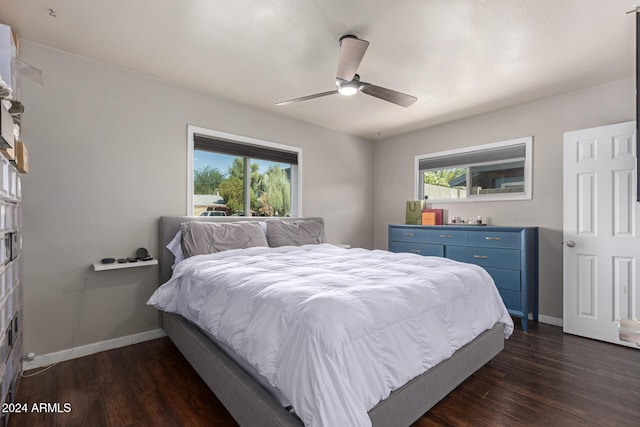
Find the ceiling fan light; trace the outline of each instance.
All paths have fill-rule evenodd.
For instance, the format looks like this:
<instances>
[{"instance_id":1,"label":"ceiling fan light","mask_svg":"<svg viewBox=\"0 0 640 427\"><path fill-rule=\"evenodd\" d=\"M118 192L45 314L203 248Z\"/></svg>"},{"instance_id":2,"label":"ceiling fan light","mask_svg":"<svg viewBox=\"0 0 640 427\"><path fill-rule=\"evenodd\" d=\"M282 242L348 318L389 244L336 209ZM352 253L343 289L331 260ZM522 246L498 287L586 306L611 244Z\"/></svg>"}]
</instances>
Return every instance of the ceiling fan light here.
<instances>
[{"instance_id":1,"label":"ceiling fan light","mask_svg":"<svg viewBox=\"0 0 640 427\"><path fill-rule=\"evenodd\" d=\"M352 85L342 85L344 86L338 88L338 92L342 95L347 96L351 96L357 93L358 92L358 88Z\"/></svg>"},{"instance_id":2,"label":"ceiling fan light","mask_svg":"<svg viewBox=\"0 0 640 427\"><path fill-rule=\"evenodd\" d=\"M336 77L336 85L340 94L346 96L351 96L357 93L360 89L360 84L359 77L357 73L351 81L347 82Z\"/></svg>"}]
</instances>

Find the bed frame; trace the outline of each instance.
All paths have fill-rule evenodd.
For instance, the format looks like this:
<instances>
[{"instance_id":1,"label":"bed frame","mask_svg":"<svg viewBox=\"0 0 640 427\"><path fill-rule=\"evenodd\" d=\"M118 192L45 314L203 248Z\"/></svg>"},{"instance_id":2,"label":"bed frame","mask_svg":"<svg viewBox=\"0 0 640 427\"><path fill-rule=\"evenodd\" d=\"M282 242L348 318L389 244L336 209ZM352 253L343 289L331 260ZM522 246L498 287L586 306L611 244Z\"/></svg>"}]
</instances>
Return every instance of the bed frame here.
<instances>
[{"instance_id":1,"label":"bed frame","mask_svg":"<svg viewBox=\"0 0 640 427\"><path fill-rule=\"evenodd\" d=\"M238 423L244 427L259 426L303 427L302 421L282 407L278 400L264 388L204 334L201 330L179 315L162 313L162 326L172 341ZM477 370L493 358L504 348L503 325L498 323L457 351L452 356L393 392L368 412L374 427L408 427ZM217 222L260 221L269 218L251 217L162 217L160 221L161 248L160 253L160 284L170 279L174 256L164 247L174 238L182 222L191 221Z\"/></svg>"}]
</instances>

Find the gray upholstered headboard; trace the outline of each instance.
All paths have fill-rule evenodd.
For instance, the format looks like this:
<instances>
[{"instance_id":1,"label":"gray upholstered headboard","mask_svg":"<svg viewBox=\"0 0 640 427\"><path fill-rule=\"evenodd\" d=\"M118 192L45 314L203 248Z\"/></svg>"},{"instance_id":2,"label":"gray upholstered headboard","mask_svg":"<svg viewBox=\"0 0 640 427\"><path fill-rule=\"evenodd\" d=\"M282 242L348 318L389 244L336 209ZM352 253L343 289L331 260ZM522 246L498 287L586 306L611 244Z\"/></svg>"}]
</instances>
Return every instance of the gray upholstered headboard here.
<instances>
[{"instance_id":1,"label":"gray upholstered headboard","mask_svg":"<svg viewBox=\"0 0 640 427\"><path fill-rule=\"evenodd\" d=\"M166 245L173 239L175 235L180 229L180 223L191 221L212 222L225 223L229 222L252 221L264 221L272 219L278 219L288 221L293 221L303 219L311 219L320 221L324 224L323 219L318 217L308 218L284 218L262 217L226 217L172 216L164 216L160 218L160 250L159 263L160 285L170 279L172 272L172 267L174 260L174 256L170 251L166 249Z\"/></svg>"}]
</instances>

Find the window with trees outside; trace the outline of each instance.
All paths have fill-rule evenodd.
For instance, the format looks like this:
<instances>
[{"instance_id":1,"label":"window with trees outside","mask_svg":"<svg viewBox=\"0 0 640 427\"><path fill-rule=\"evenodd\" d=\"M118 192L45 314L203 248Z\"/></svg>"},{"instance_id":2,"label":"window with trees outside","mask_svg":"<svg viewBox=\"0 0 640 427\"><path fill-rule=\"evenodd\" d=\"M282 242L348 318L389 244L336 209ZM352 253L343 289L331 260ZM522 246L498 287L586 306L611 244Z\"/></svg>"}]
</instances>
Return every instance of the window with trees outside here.
<instances>
[{"instance_id":1,"label":"window with trees outside","mask_svg":"<svg viewBox=\"0 0 640 427\"><path fill-rule=\"evenodd\" d=\"M532 199L532 136L512 140L455 150L416 156L415 161L415 194L417 199L428 198L429 202L478 201Z\"/></svg>"},{"instance_id":2,"label":"window with trees outside","mask_svg":"<svg viewBox=\"0 0 640 427\"><path fill-rule=\"evenodd\" d=\"M300 159L302 152L300 148L189 126L189 190L188 213L197 216L265 216L280 217L300 215L299 174Z\"/></svg>"}]
</instances>

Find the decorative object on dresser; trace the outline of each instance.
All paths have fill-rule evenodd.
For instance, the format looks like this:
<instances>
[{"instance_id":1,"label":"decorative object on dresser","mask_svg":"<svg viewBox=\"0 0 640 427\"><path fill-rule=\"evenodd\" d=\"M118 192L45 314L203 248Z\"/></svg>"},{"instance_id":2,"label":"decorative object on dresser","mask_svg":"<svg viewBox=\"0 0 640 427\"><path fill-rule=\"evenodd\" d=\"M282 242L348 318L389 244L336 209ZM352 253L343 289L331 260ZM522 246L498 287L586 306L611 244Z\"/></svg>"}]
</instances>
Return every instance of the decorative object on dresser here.
<instances>
[{"instance_id":1,"label":"decorative object on dresser","mask_svg":"<svg viewBox=\"0 0 640 427\"><path fill-rule=\"evenodd\" d=\"M435 209L433 208L423 208L422 213L422 225L444 225L443 217L444 219L444 210L439 208Z\"/></svg>"},{"instance_id":2,"label":"decorative object on dresser","mask_svg":"<svg viewBox=\"0 0 640 427\"><path fill-rule=\"evenodd\" d=\"M538 227L511 227L489 226L480 227L468 225L452 226L417 226L389 224L388 247L390 252L409 252L427 256L437 256L482 266L491 275L510 314L521 318L522 329L527 332L528 313L532 313L534 321L538 321Z\"/></svg>"},{"instance_id":3,"label":"decorative object on dresser","mask_svg":"<svg viewBox=\"0 0 640 427\"><path fill-rule=\"evenodd\" d=\"M422 223L422 211L425 207L425 200L412 200L406 202L406 224L410 224L421 225Z\"/></svg>"}]
</instances>

